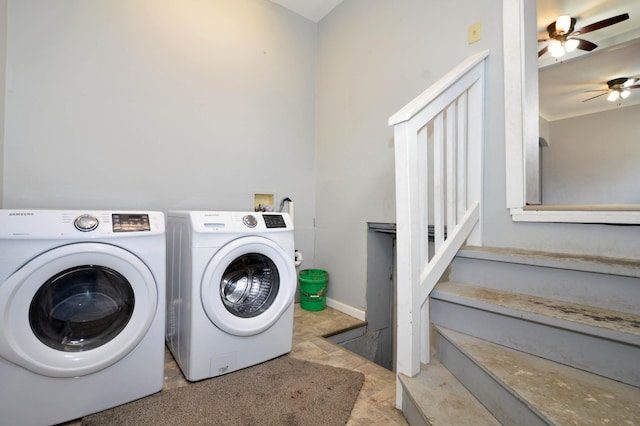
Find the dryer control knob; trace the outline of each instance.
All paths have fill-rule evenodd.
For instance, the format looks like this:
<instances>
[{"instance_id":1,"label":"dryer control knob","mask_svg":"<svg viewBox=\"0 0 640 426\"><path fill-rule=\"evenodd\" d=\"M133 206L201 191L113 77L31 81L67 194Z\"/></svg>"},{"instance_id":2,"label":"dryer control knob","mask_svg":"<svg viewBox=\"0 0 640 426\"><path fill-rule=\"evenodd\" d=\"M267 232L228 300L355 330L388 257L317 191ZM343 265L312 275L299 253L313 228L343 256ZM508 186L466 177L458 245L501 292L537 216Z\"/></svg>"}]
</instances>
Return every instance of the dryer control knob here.
<instances>
[{"instance_id":1,"label":"dryer control knob","mask_svg":"<svg viewBox=\"0 0 640 426\"><path fill-rule=\"evenodd\" d=\"M257 225L257 220L255 216L251 215L245 215L243 218L243 222L247 227L252 228L256 227Z\"/></svg>"},{"instance_id":2,"label":"dryer control knob","mask_svg":"<svg viewBox=\"0 0 640 426\"><path fill-rule=\"evenodd\" d=\"M87 214L82 215L77 217L74 221L74 226L79 230L83 232L88 232L93 230L97 228L99 222L97 218L91 215Z\"/></svg>"}]
</instances>

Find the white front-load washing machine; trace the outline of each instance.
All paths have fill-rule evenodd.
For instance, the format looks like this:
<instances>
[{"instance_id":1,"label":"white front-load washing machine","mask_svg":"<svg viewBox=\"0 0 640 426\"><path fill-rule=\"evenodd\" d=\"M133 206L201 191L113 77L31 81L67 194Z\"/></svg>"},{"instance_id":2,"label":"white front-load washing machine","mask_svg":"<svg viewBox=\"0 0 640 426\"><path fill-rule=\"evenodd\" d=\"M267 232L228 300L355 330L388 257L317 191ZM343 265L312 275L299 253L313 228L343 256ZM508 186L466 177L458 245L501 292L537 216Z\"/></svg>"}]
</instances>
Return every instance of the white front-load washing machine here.
<instances>
[{"instance_id":1,"label":"white front-load washing machine","mask_svg":"<svg viewBox=\"0 0 640 426\"><path fill-rule=\"evenodd\" d=\"M164 346L166 279L166 243L164 214L159 212L106 211L0 210L0 365L0 425L50 425L74 419L140 398L161 390L164 378Z\"/></svg>"},{"instance_id":2,"label":"white front-load washing machine","mask_svg":"<svg viewBox=\"0 0 640 426\"><path fill-rule=\"evenodd\" d=\"M195 381L221 375L260 363L290 352L292 346L293 324L293 305L297 282L294 261L294 245L293 226L287 213L179 211L167 213L167 345L188 381Z\"/></svg>"}]
</instances>

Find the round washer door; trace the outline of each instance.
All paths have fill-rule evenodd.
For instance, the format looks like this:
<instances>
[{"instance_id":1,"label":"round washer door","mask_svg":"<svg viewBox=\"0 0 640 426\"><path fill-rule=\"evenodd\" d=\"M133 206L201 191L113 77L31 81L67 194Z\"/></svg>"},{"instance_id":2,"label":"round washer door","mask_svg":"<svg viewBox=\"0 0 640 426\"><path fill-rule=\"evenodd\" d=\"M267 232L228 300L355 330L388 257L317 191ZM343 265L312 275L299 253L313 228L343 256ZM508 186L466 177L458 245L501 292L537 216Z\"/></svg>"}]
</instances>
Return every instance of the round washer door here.
<instances>
[{"instance_id":1,"label":"round washer door","mask_svg":"<svg viewBox=\"0 0 640 426\"><path fill-rule=\"evenodd\" d=\"M272 326L293 302L296 288L296 275L292 254L286 252L274 242L264 237L251 236L237 239L224 246L212 257L204 271L201 286L201 295L203 307L207 316L217 327L230 334L241 336L248 336L260 333Z\"/></svg>"},{"instance_id":2,"label":"round washer door","mask_svg":"<svg viewBox=\"0 0 640 426\"><path fill-rule=\"evenodd\" d=\"M9 277L0 287L0 314L4 320L0 325L0 356L33 372L52 377L74 377L90 374L110 366L128 354L145 336L156 314L158 299L157 287L151 271L140 259L127 250L107 244L97 243L78 243L58 247L36 256Z\"/></svg>"}]
</instances>

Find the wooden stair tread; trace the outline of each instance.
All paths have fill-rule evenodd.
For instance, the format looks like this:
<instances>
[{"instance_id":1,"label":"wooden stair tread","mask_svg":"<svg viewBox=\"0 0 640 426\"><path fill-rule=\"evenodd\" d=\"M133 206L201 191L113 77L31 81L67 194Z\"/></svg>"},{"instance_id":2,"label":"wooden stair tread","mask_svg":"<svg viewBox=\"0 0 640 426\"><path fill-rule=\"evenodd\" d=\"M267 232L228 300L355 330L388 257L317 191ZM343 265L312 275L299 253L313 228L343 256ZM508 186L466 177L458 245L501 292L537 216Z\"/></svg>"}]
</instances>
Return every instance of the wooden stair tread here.
<instances>
[{"instance_id":1,"label":"wooden stair tread","mask_svg":"<svg viewBox=\"0 0 640 426\"><path fill-rule=\"evenodd\" d=\"M495 344L441 327L436 327L439 333L463 352L491 376L500 382L533 410L552 424L565 425L640 424L640 389L606 378Z\"/></svg>"},{"instance_id":2,"label":"wooden stair tread","mask_svg":"<svg viewBox=\"0 0 640 426\"><path fill-rule=\"evenodd\" d=\"M430 365L422 365L421 372L413 378L400 374L399 376L410 397L426 419L428 424L435 425L450 425L454 420L456 425L465 426L501 425L464 386L436 359L432 358Z\"/></svg>"},{"instance_id":3,"label":"wooden stair tread","mask_svg":"<svg viewBox=\"0 0 640 426\"><path fill-rule=\"evenodd\" d=\"M620 275L634 277L640 277L640 260L608 257L549 252L519 249L465 246L458 252L457 256L461 257L521 264L582 271L588 271L606 274Z\"/></svg>"},{"instance_id":4,"label":"wooden stair tread","mask_svg":"<svg viewBox=\"0 0 640 426\"><path fill-rule=\"evenodd\" d=\"M464 299L478 308L492 306L503 308L503 313L527 319L554 323L553 319L573 323L579 332L602 334L595 329L605 330L603 337L618 339L630 344L640 345L640 315L621 312L534 296L526 295L472 285L448 281L437 284L432 297L454 302Z\"/></svg>"}]
</instances>

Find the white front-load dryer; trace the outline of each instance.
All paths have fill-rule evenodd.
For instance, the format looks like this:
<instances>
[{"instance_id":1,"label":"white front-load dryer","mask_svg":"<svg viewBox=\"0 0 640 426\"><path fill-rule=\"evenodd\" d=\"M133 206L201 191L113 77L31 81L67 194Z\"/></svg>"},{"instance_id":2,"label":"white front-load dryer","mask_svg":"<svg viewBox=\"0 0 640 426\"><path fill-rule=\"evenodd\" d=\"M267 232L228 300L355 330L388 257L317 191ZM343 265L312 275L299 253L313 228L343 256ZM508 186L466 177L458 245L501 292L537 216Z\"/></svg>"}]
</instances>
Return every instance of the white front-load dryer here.
<instances>
[{"instance_id":1,"label":"white front-load dryer","mask_svg":"<svg viewBox=\"0 0 640 426\"><path fill-rule=\"evenodd\" d=\"M140 398L161 390L164 378L164 344L166 281L166 244L164 214L159 212L116 211L0 210L0 353L0 425L49 425L71 420Z\"/></svg>"},{"instance_id":2,"label":"white front-load dryer","mask_svg":"<svg viewBox=\"0 0 640 426\"><path fill-rule=\"evenodd\" d=\"M188 381L195 381L221 375L260 363L290 352L292 346L293 324L293 305L297 282L294 261L294 245L293 226L287 213L182 211L167 213L167 345Z\"/></svg>"}]
</instances>

